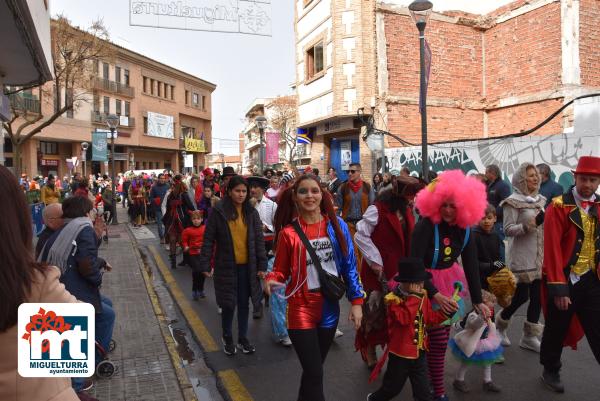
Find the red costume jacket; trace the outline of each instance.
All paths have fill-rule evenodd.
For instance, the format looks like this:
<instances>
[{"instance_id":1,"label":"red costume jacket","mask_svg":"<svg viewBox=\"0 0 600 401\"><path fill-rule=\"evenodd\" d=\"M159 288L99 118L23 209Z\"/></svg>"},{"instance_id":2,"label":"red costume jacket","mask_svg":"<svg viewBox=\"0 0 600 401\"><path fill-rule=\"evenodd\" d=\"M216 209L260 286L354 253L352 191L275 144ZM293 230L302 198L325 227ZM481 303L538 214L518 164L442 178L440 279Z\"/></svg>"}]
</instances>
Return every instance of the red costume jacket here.
<instances>
[{"instance_id":1,"label":"red costume jacket","mask_svg":"<svg viewBox=\"0 0 600 401\"><path fill-rule=\"evenodd\" d=\"M183 230L182 237L182 243L183 247L189 247L189 255L199 255L202 247L203 239L206 225L202 225L198 227L191 226Z\"/></svg>"},{"instance_id":2,"label":"red costume jacket","mask_svg":"<svg viewBox=\"0 0 600 401\"><path fill-rule=\"evenodd\" d=\"M553 199L552 203L547 207L544 224L544 257L542 271L542 277L544 284L542 288L542 305L546 314L547 300L557 296L570 296L569 279L571 268L577 262L584 238L584 232L580 213L571 190L568 192ZM577 316L574 315L567 335L563 343L564 346L570 346L576 350L577 343L583 336L583 330ZM598 222L598 212L599 202L589 209L590 216L595 216L597 222L594 235L596 250L595 264L598 265L600 253L600 228ZM597 194L595 199L600 199ZM599 273L598 267L595 274Z\"/></svg>"}]
</instances>

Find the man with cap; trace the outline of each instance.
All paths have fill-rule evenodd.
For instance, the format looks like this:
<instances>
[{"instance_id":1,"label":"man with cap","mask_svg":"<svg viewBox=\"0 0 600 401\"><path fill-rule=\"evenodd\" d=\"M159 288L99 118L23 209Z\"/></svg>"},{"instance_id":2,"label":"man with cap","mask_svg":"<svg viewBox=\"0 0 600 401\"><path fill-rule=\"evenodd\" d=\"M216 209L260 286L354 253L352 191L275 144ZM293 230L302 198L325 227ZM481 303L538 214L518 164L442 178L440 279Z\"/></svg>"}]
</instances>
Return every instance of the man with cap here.
<instances>
[{"instance_id":1,"label":"man with cap","mask_svg":"<svg viewBox=\"0 0 600 401\"><path fill-rule=\"evenodd\" d=\"M258 211L262 224L262 228L264 236L265 248L267 257L270 257L270 253L273 247L274 235L274 228L273 224L275 213L277 209L277 204L265 196L264 197L265 192L268 187L270 182L267 178L259 176L251 176L246 178L250 188L251 203ZM258 319L262 317L262 303L254 306L253 318ZM265 304L268 308L268 300L265 300Z\"/></svg>"},{"instance_id":2,"label":"man with cap","mask_svg":"<svg viewBox=\"0 0 600 401\"><path fill-rule=\"evenodd\" d=\"M542 269L542 304L545 315L545 323L540 352L540 361L544 368L541 380L552 390L560 393L564 392L564 386L560 378L562 346L570 346L576 350L577 343L585 334L596 359L600 364L600 279L598 265L600 258L600 224L598 217L600 197L596 192L600 183L600 157L585 156L580 158L574 174L575 184L566 193L553 199L546 211L544 230L544 257Z\"/></svg>"},{"instance_id":3,"label":"man with cap","mask_svg":"<svg viewBox=\"0 0 600 401\"><path fill-rule=\"evenodd\" d=\"M223 169L222 177L222 181L220 187L220 192L215 191L216 195L217 193L221 199L225 196L227 189L227 185L232 176L238 175L235 172L234 168L230 166L225 166Z\"/></svg>"}]
</instances>

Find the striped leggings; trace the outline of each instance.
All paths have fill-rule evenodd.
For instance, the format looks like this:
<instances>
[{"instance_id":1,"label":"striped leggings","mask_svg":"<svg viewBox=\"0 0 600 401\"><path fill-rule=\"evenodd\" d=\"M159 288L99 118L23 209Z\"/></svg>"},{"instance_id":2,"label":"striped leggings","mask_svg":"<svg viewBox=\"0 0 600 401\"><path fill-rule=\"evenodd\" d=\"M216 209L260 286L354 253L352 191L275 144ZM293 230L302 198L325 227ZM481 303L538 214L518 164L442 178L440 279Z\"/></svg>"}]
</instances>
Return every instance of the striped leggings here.
<instances>
[{"instance_id":1,"label":"striped leggings","mask_svg":"<svg viewBox=\"0 0 600 401\"><path fill-rule=\"evenodd\" d=\"M449 338L450 326L445 326L443 327L436 327L428 330L429 342L429 351L427 355L427 360L430 380L434 391L434 395L436 398L445 394L444 385L444 377L445 355Z\"/></svg>"}]
</instances>

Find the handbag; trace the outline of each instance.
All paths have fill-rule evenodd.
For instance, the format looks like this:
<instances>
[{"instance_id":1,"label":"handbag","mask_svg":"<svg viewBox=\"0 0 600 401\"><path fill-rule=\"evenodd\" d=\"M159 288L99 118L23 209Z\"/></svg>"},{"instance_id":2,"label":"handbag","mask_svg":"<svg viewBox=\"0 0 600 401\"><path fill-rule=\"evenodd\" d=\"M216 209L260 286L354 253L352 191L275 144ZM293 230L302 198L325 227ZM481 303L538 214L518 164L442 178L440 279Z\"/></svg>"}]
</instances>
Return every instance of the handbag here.
<instances>
[{"instance_id":1,"label":"handbag","mask_svg":"<svg viewBox=\"0 0 600 401\"><path fill-rule=\"evenodd\" d=\"M516 279L513 273L505 266L487 277L489 291L497 297L498 304L504 308L509 305L516 289Z\"/></svg>"},{"instance_id":2,"label":"handbag","mask_svg":"<svg viewBox=\"0 0 600 401\"><path fill-rule=\"evenodd\" d=\"M346 291L346 285L342 278L325 271L322 267L319 259L314 249L296 219L292 224L292 225L308 252L309 255L314 265L317 270L321 288L321 292L326 299L333 302L339 301L344 295Z\"/></svg>"}]
</instances>

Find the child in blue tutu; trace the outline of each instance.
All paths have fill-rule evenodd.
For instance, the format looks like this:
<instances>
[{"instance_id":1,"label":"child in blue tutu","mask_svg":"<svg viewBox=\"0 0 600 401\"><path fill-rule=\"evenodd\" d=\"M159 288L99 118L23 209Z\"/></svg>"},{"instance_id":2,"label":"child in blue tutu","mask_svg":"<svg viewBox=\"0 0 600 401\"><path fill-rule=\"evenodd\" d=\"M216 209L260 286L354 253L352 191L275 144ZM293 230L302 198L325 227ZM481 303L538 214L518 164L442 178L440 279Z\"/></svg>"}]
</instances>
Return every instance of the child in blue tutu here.
<instances>
[{"instance_id":1,"label":"child in blue tutu","mask_svg":"<svg viewBox=\"0 0 600 401\"><path fill-rule=\"evenodd\" d=\"M485 391L497 393L502 389L492 381L491 372L492 365L501 360L503 355L503 349L501 343L501 339L497 332L493 318L485 320L473 310L459 325L454 325L460 330L449 342L449 347L454 355L461 363L452 386L459 391L467 394L470 390L465 381L465 375L467 370L470 365L478 365L483 367L484 373L484 380L483 387ZM494 295L486 291L482 291L483 300L490 310L493 312L496 299Z\"/></svg>"}]
</instances>

